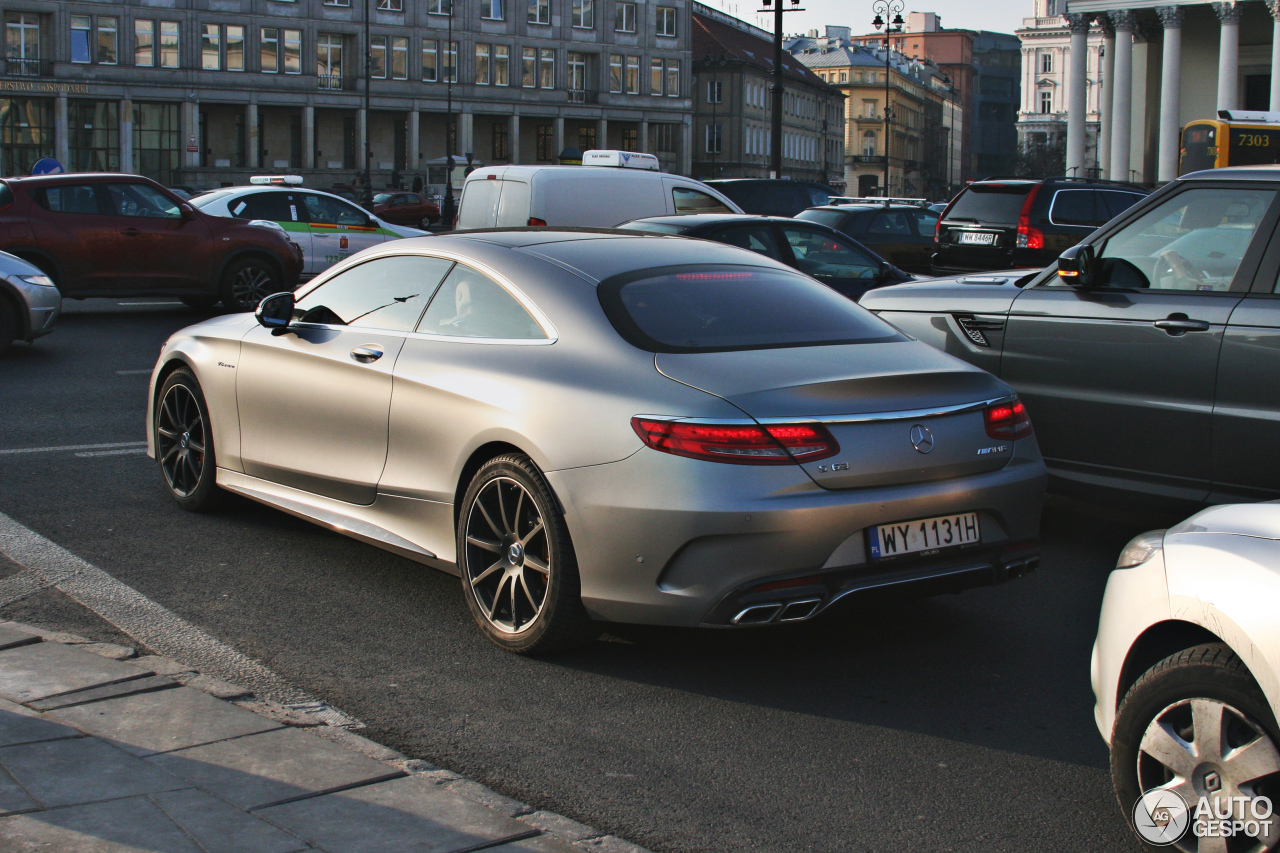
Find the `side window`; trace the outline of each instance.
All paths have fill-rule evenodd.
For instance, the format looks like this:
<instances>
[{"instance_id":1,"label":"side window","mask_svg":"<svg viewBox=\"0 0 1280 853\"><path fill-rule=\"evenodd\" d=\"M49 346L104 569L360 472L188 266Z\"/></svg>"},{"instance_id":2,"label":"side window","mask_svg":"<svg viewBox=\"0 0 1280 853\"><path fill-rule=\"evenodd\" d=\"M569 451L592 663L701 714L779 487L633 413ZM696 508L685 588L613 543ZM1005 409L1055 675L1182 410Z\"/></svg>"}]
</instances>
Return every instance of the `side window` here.
<instances>
[{"instance_id":1,"label":"side window","mask_svg":"<svg viewBox=\"0 0 1280 853\"><path fill-rule=\"evenodd\" d=\"M228 209L234 217L241 219L259 219L280 222L289 222L298 220L297 211L298 207L296 198L293 194L284 192L263 192L245 196L230 203Z\"/></svg>"},{"instance_id":2,"label":"side window","mask_svg":"<svg viewBox=\"0 0 1280 853\"><path fill-rule=\"evenodd\" d=\"M1106 208L1105 214L1108 220L1116 217L1142 199L1144 196L1132 193L1113 191L1098 191L1100 205ZM1100 218L1104 213L1100 211Z\"/></svg>"},{"instance_id":3,"label":"side window","mask_svg":"<svg viewBox=\"0 0 1280 853\"><path fill-rule=\"evenodd\" d=\"M781 260L781 254L775 239L768 226L738 226L722 229L710 236L715 241L748 249L776 260Z\"/></svg>"},{"instance_id":4,"label":"side window","mask_svg":"<svg viewBox=\"0 0 1280 853\"><path fill-rule=\"evenodd\" d=\"M349 225L363 226L369 224L368 216L361 210L339 199L307 193L304 197L309 222L320 224Z\"/></svg>"},{"instance_id":5,"label":"side window","mask_svg":"<svg viewBox=\"0 0 1280 853\"><path fill-rule=\"evenodd\" d=\"M912 217L915 221L918 236L932 238L935 234L939 216L938 212L927 210L912 211Z\"/></svg>"},{"instance_id":6,"label":"side window","mask_svg":"<svg viewBox=\"0 0 1280 853\"><path fill-rule=\"evenodd\" d=\"M785 226L781 229L795 257L797 268L811 276L840 279L876 279L881 271L881 264L868 253L847 242L835 238L825 232L797 227Z\"/></svg>"},{"instance_id":7,"label":"side window","mask_svg":"<svg viewBox=\"0 0 1280 853\"><path fill-rule=\"evenodd\" d=\"M397 331L412 331L441 281L454 262L442 259L418 256L395 256L375 259L347 270L324 283L297 302L294 315L296 321Z\"/></svg>"},{"instance_id":8,"label":"side window","mask_svg":"<svg viewBox=\"0 0 1280 853\"><path fill-rule=\"evenodd\" d=\"M523 306L506 290L487 276L471 268L458 264L442 284L418 326L417 331L426 334L496 339L546 339L546 334Z\"/></svg>"},{"instance_id":9,"label":"side window","mask_svg":"<svg viewBox=\"0 0 1280 853\"><path fill-rule=\"evenodd\" d=\"M683 187L675 187L672 192L676 214L697 213L729 213L733 212L721 202L713 197L701 191Z\"/></svg>"},{"instance_id":10,"label":"side window","mask_svg":"<svg viewBox=\"0 0 1280 853\"><path fill-rule=\"evenodd\" d=\"M136 217L170 219L181 219L181 212L178 204L151 187L140 184L109 184L108 191L117 215Z\"/></svg>"},{"instance_id":11,"label":"side window","mask_svg":"<svg viewBox=\"0 0 1280 853\"><path fill-rule=\"evenodd\" d=\"M866 233L873 235L911 236L912 232L908 222L906 213L902 211L887 211L875 214Z\"/></svg>"},{"instance_id":12,"label":"side window","mask_svg":"<svg viewBox=\"0 0 1280 853\"><path fill-rule=\"evenodd\" d=\"M67 186L49 187L37 193L36 201L44 208L53 212L99 215L100 211L93 185L79 185L77 186Z\"/></svg>"},{"instance_id":13,"label":"side window","mask_svg":"<svg viewBox=\"0 0 1280 853\"><path fill-rule=\"evenodd\" d=\"M1184 191L1169 198L1109 238L1099 252L1098 284L1102 286L1174 290L1229 291L1238 268L1262 218L1276 195L1271 191L1224 188L1198 188Z\"/></svg>"},{"instance_id":14,"label":"side window","mask_svg":"<svg viewBox=\"0 0 1280 853\"><path fill-rule=\"evenodd\" d=\"M1094 190L1060 190L1055 193L1050 209L1049 216L1052 223L1058 225L1093 227L1099 224L1100 215L1095 212L1095 198L1097 194Z\"/></svg>"},{"instance_id":15,"label":"side window","mask_svg":"<svg viewBox=\"0 0 1280 853\"><path fill-rule=\"evenodd\" d=\"M496 227L520 227L528 225L528 220L530 215L531 195L530 184L519 181L501 181L502 191L496 214Z\"/></svg>"},{"instance_id":16,"label":"side window","mask_svg":"<svg viewBox=\"0 0 1280 853\"><path fill-rule=\"evenodd\" d=\"M806 186L805 188L809 196L810 206L821 206L830 203L831 193L818 187Z\"/></svg>"},{"instance_id":17,"label":"side window","mask_svg":"<svg viewBox=\"0 0 1280 853\"><path fill-rule=\"evenodd\" d=\"M398 195L393 198L392 205L393 207L400 206L407 206L410 202L410 197L403 195Z\"/></svg>"}]
</instances>

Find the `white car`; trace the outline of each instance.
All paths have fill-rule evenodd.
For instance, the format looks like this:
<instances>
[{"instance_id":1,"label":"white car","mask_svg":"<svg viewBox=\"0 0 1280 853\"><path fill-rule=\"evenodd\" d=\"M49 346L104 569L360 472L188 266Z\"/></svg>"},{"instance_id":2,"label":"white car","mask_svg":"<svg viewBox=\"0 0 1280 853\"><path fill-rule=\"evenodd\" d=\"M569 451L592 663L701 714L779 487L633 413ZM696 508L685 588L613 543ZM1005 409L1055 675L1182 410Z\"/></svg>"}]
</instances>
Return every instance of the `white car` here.
<instances>
[{"instance_id":1,"label":"white car","mask_svg":"<svg viewBox=\"0 0 1280 853\"><path fill-rule=\"evenodd\" d=\"M252 185L218 189L193 197L190 202L207 214L277 224L302 248L305 259L301 279L309 279L358 251L390 240L427 235L426 231L388 223L351 202L334 194L302 187L288 178L265 177L251 179Z\"/></svg>"},{"instance_id":2,"label":"white car","mask_svg":"<svg viewBox=\"0 0 1280 853\"><path fill-rule=\"evenodd\" d=\"M1280 815L1272 806L1280 796L1280 751L1276 719L1280 698L1280 502L1214 506L1170 529L1147 532L1128 543L1107 583L1091 667L1096 723L1111 749L1112 775L1118 799L1140 837L1152 845L1187 851L1265 851L1280 842Z\"/></svg>"}]
</instances>

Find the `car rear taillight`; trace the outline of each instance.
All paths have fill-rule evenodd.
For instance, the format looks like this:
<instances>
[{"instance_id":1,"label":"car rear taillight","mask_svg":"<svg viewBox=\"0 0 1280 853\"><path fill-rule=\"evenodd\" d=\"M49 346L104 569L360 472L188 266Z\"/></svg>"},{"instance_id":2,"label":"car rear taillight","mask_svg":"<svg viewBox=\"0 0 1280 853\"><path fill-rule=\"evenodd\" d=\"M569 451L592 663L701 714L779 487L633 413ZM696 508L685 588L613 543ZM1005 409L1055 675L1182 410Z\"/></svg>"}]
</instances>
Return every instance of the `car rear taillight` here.
<instances>
[{"instance_id":1,"label":"car rear taillight","mask_svg":"<svg viewBox=\"0 0 1280 853\"><path fill-rule=\"evenodd\" d=\"M773 465L824 459L839 452L839 445L825 427L816 424L747 425L694 423L679 421L667 421L636 417L631 420L633 428L646 445L659 451L697 459L738 464Z\"/></svg>"},{"instance_id":2,"label":"car rear taillight","mask_svg":"<svg viewBox=\"0 0 1280 853\"><path fill-rule=\"evenodd\" d=\"M1016 244L1017 248L1041 249L1045 247L1043 231L1030 226L1030 211L1039 190L1042 185L1037 183L1028 194L1021 208L1018 220Z\"/></svg>"},{"instance_id":3,"label":"car rear taillight","mask_svg":"<svg viewBox=\"0 0 1280 853\"><path fill-rule=\"evenodd\" d=\"M1023 403L1015 397L1012 402L1002 403L990 406L984 412L985 427L989 437L999 440L1015 440L1029 436L1032 432L1032 425Z\"/></svg>"},{"instance_id":4,"label":"car rear taillight","mask_svg":"<svg viewBox=\"0 0 1280 853\"><path fill-rule=\"evenodd\" d=\"M545 227L547 224L545 220L538 218L534 217L530 217L527 222L528 226L533 227Z\"/></svg>"}]
</instances>

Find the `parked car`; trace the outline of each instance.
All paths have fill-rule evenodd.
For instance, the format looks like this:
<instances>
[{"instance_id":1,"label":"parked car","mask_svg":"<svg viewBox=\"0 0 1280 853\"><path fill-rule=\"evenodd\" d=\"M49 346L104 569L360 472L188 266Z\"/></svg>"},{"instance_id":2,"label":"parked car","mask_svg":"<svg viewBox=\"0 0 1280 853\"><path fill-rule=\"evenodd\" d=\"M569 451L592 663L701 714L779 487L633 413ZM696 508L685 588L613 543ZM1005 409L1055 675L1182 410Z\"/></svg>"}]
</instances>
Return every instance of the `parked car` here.
<instances>
[{"instance_id":1,"label":"parked car","mask_svg":"<svg viewBox=\"0 0 1280 853\"><path fill-rule=\"evenodd\" d=\"M1106 486L1184 500L1217 503L1280 497L1280 399L1273 379L1280 374L1280 301L1277 290L1280 241L1275 239L1280 168L1243 167L1184 175L1143 200L1063 255L1063 260L1041 272L999 272L907 284L869 292L860 302L909 334L1000 376L1020 393L1034 416L1045 459L1059 486L1093 490Z\"/></svg>"},{"instance_id":2,"label":"parked car","mask_svg":"<svg viewBox=\"0 0 1280 853\"><path fill-rule=\"evenodd\" d=\"M1042 180L1014 179L990 179L971 183L956 196L942 214L937 229L936 252L931 265L936 274L1016 268L1040 269L1052 263L1059 254L1146 196L1150 191L1141 185L1088 179L1051 178Z\"/></svg>"},{"instance_id":3,"label":"parked car","mask_svg":"<svg viewBox=\"0 0 1280 853\"><path fill-rule=\"evenodd\" d=\"M856 301L871 288L913 280L915 277L899 269L857 242L821 224L786 218L728 214L695 214L640 219L620 225L621 229L701 238L749 249L806 273L847 297Z\"/></svg>"},{"instance_id":4,"label":"parked car","mask_svg":"<svg viewBox=\"0 0 1280 853\"><path fill-rule=\"evenodd\" d=\"M813 182L776 179L739 178L710 180L705 183L732 199L744 212L759 215L793 217L808 208L827 204L833 196L840 195L829 186Z\"/></svg>"},{"instance_id":5,"label":"parked car","mask_svg":"<svg viewBox=\"0 0 1280 853\"><path fill-rule=\"evenodd\" d=\"M189 511L207 509L224 488L462 577L464 595L480 628L499 645L516 652L545 651L586 640L601 620L681 626L742 626L801 621L877 589L929 594L1003 581L1034 568L1044 471L1025 410L1004 382L921 344L804 275L751 251L703 241L612 231L537 229L467 233L386 243L339 264L299 291L269 297L254 318L222 318L177 332L164 346L153 374L148 415L148 445L172 498Z\"/></svg>"},{"instance_id":6,"label":"parked car","mask_svg":"<svg viewBox=\"0 0 1280 853\"><path fill-rule=\"evenodd\" d=\"M300 247L282 230L271 224L228 220L203 213L194 203L182 201L149 178L115 173L73 173L0 179L0 248L37 266L54 281L63 296L72 298L167 295L179 297L190 305L208 307L220 299L231 311L251 311L263 296L293 286L303 265Z\"/></svg>"},{"instance_id":7,"label":"parked car","mask_svg":"<svg viewBox=\"0 0 1280 853\"><path fill-rule=\"evenodd\" d=\"M215 216L274 223L301 246L305 260L301 278L306 280L361 250L390 240L423 235L428 233L415 228L392 224L333 194L292 185L268 184L262 183L216 190L194 198L191 203L204 212Z\"/></svg>"},{"instance_id":8,"label":"parked car","mask_svg":"<svg viewBox=\"0 0 1280 853\"><path fill-rule=\"evenodd\" d=\"M1125 547L1107 583L1091 668L1097 726L1110 747L1113 782L1120 807L1149 845L1183 851L1272 851L1280 840L1280 816L1271 814L1280 795L1280 733L1276 722L1280 704L1280 642L1275 615L1280 602L1280 505L1274 503L1214 506L1167 530L1155 530L1138 536ZM1207 813L1219 820L1216 827L1204 819Z\"/></svg>"},{"instance_id":9,"label":"parked car","mask_svg":"<svg viewBox=\"0 0 1280 853\"><path fill-rule=\"evenodd\" d=\"M536 226L571 227L611 227L629 220L647 216L705 212L738 213L742 212L731 200L699 181L659 171L658 159L653 155L630 152L595 150L584 152L582 166L494 166L477 169L465 177L455 226L459 229Z\"/></svg>"},{"instance_id":10,"label":"parked car","mask_svg":"<svg viewBox=\"0 0 1280 853\"><path fill-rule=\"evenodd\" d=\"M869 247L901 269L931 276L935 234L939 215L922 204L897 203L881 204L863 202L856 204L839 204L816 207L800 212L796 218L829 226Z\"/></svg>"},{"instance_id":11,"label":"parked car","mask_svg":"<svg viewBox=\"0 0 1280 853\"><path fill-rule=\"evenodd\" d=\"M440 220L440 210L437 205L428 201L420 193L397 191L378 193L374 195L372 212L382 220L394 224L424 229Z\"/></svg>"},{"instance_id":12,"label":"parked car","mask_svg":"<svg viewBox=\"0 0 1280 853\"><path fill-rule=\"evenodd\" d=\"M60 312L61 296L52 279L38 267L7 252L0 252L0 355L4 355L16 339L29 343L42 336L50 333Z\"/></svg>"}]
</instances>

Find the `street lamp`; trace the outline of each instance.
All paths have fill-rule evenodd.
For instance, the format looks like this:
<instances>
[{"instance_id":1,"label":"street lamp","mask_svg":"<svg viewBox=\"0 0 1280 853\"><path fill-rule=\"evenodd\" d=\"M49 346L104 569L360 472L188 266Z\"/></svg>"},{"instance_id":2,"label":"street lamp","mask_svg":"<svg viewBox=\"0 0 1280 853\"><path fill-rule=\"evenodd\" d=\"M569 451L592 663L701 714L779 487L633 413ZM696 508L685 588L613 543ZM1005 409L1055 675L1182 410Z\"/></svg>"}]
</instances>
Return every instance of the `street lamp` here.
<instances>
[{"instance_id":1,"label":"street lamp","mask_svg":"<svg viewBox=\"0 0 1280 853\"><path fill-rule=\"evenodd\" d=\"M456 72L457 54L453 50L452 27L453 0L444 0L448 9L448 33L444 53L446 61L443 65L446 79L447 105L446 132L446 177L444 198L441 207L441 221L446 229L451 229L457 212L453 196L452 173L454 168L453 143L452 82ZM452 55L451 65L449 59Z\"/></svg>"},{"instance_id":2,"label":"street lamp","mask_svg":"<svg viewBox=\"0 0 1280 853\"><path fill-rule=\"evenodd\" d=\"M877 32L884 26L885 44L885 97L884 120L885 124L884 167L884 186L883 195L887 198L890 194L890 167L889 162L890 140L890 126L893 112L890 105L891 49L891 35L903 32L905 22L900 13L905 8L904 0L875 0L872 7L876 14L872 23ZM892 13L893 19L888 18Z\"/></svg>"},{"instance_id":3,"label":"street lamp","mask_svg":"<svg viewBox=\"0 0 1280 853\"><path fill-rule=\"evenodd\" d=\"M783 47L783 14L789 11L806 11L799 7L800 0L791 0L791 8L784 8L783 0L761 0L765 8L757 11L761 13L772 11L774 15L774 27L773 60L771 91L770 178L782 179L784 86Z\"/></svg>"}]
</instances>

